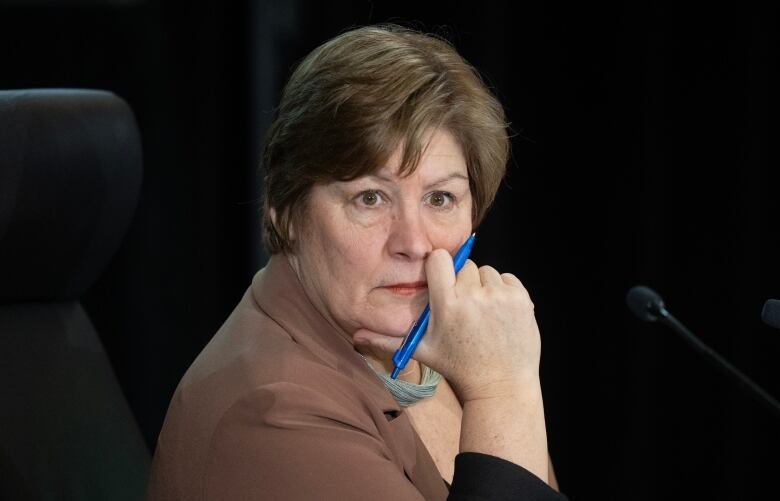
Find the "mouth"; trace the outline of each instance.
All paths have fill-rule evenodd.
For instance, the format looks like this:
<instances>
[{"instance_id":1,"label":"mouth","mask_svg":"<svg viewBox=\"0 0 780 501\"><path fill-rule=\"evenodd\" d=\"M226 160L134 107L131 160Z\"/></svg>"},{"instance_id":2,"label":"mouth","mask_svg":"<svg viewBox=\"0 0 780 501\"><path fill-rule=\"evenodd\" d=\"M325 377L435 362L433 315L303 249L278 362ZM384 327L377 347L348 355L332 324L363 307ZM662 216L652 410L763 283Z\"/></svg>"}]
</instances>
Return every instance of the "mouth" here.
<instances>
[{"instance_id":1,"label":"mouth","mask_svg":"<svg viewBox=\"0 0 780 501\"><path fill-rule=\"evenodd\" d=\"M427 283L420 281L421 282L399 283L393 284L386 286L381 287L387 290L394 294L398 295L407 296L411 296L427 290Z\"/></svg>"}]
</instances>

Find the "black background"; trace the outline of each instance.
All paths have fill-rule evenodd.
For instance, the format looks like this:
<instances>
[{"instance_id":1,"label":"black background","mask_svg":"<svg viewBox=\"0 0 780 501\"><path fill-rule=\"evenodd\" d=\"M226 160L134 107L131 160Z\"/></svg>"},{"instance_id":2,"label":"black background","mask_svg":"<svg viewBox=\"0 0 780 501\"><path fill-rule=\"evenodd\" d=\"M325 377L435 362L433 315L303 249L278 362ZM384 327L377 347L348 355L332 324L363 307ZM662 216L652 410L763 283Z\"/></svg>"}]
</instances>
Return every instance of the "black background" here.
<instances>
[{"instance_id":1,"label":"black background","mask_svg":"<svg viewBox=\"0 0 780 501\"><path fill-rule=\"evenodd\" d=\"M262 136L281 88L296 61L323 41L354 25L393 21L445 35L482 73L505 105L513 130L513 158L496 203L480 231L474 260L517 274L532 294L543 338L542 372L550 447L562 489L573 499L750 499L776 491L780 424L660 325L640 324L624 307L625 291L638 282L660 290L670 310L706 341L774 395L780 394L776 357L780 354L780 333L760 323L764 299L780 296L779 178L773 125L777 118L778 51L776 7L755 9L745 4L654 2L607 3L330 1L316 2L0 1L0 88L79 87L110 89L127 100L136 113L144 144L145 176L139 208L123 246L85 301L148 443L153 448L170 396L184 371L233 308L264 259L259 245L256 165Z\"/></svg>"}]
</instances>

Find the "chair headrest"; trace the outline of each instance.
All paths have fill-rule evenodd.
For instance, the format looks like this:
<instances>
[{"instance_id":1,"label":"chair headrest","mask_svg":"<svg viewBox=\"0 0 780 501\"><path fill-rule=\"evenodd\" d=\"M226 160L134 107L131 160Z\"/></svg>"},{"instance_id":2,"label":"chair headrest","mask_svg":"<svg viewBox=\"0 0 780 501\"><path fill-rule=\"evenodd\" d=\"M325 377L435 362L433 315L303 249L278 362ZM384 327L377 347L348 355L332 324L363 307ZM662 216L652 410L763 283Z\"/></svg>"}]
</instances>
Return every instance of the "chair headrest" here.
<instances>
[{"instance_id":1,"label":"chair headrest","mask_svg":"<svg viewBox=\"0 0 780 501\"><path fill-rule=\"evenodd\" d=\"M132 111L122 99L107 91L60 89L0 91L0 303L76 299L92 285L117 249L126 231L136 207L142 176L142 159L140 137Z\"/></svg>"}]
</instances>

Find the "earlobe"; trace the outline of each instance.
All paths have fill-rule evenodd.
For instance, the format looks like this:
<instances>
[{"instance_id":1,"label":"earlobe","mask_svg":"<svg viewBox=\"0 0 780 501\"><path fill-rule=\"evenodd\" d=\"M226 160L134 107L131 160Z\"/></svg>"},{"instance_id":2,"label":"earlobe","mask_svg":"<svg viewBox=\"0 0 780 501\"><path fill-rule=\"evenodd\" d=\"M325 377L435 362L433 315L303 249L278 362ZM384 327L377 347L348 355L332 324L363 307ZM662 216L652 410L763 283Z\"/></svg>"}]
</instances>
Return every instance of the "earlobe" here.
<instances>
[{"instance_id":1,"label":"earlobe","mask_svg":"<svg viewBox=\"0 0 780 501\"><path fill-rule=\"evenodd\" d=\"M282 235L281 227L280 229L279 224L275 207L269 207L268 212L272 225L275 231L278 235ZM290 228L290 236L292 239L292 228Z\"/></svg>"},{"instance_id":2,"label":"earlobe","mask_svg":"<svg viewBox=\"0 0 780 501\"><path fill-rule=\"evenodd\" d=\"M268 212L273 228L276 234L281 238L283 234L282 228L280 228L276 210L272 207L268 207ZM287 225L286 231L286 236L289 240L290 243L294 242L296 233L294 225L290 220Z\"/></svg>"}]
</instances>

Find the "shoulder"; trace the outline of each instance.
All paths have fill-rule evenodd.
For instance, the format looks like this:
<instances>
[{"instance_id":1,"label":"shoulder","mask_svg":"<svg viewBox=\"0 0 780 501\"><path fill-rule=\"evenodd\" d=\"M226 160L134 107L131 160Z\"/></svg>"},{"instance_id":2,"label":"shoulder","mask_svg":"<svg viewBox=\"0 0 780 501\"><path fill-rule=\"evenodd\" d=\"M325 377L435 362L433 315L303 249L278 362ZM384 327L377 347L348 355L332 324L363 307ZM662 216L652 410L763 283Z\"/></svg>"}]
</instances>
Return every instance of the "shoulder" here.
<instances>
[{"instance_id":1,"label":"shoulder","mask_svg":"<svg viewBox=\"0 0 780 501\"><path fill-rule=\"evenodd\" d=\"M400 493L402 499L420 499L419 494L405 474L405 464L392 437L402 433L393 429L381 410L372 405L368 398L361 398L361 390L321 366L302 379L294 377L267 383L243 395L225 412L211 435L203 472L203 499L255 498L260 499L354 499L358 492L363 499L387 499L391 493ZM414 456L413 441L409 441L406 453Z\"/></svg>"},{"instance_id":2,"label":"shoulder","mask_svg":"<svg viewBox=\"0 0 780 501\"><path fill-rule=\"evenodd\" d=\"M251 492L257 475L262 471L261 486L273 481L296 482L295 469L285 470L293 464L307 464L306 471L318 479L324 479L334 472L344 475L346 464L356 460L373 475L378 471L402 471L398 444L414 445L411 428L400 423L390 423L385 415L391 399L369 371L349 357L353 352L325 358L321 352L328 349L313 335L305 336L318 326L294 334L262 309L248 293L190 367L177 388L170 405L159 437L152 476L156 480L149 492L177 492L182 499L204 499L204 490L242 484ZM321 455L326 448L336 461Z\"/></svg>"},{"instance_id":3,"label":"shoulder","mask_svg":"<svg viewBox=\"0 0 780 501\"><path fill-rule=\"evenodd\" d=\"M270 317L247 301L246 296L190 367L177 388L166 417L163 433L186 433L203 447L218 431L245 424L249 418L253 427L286 429L319 422L324 419L343 422L370 432L376 430L373 421L383 414L371 397L371 389L346 366L333 366L297 340Z\"/></svg>"},{"instance_id":4,"label":"shoulder","mask_svg":"<svg viewBox=\"0 0 780 501\"><path fill-rule=\"evenodd\" d=\"M187 420L195 416L204 417L203 410L208 409L214 427L218 421L224 423L234 413L241 409L252 407L254 413L262 409L263 414L291 413L301 409L318 406L328 409L339 409L343 412L362 407L363 393L349 371L344 372L324 361L322 357L295 339L273 319L247 301L245 297L193 363L179 384L172 404L191 409L201 409L196 413L186 412Z\"/></svg>"}]
</instances>

